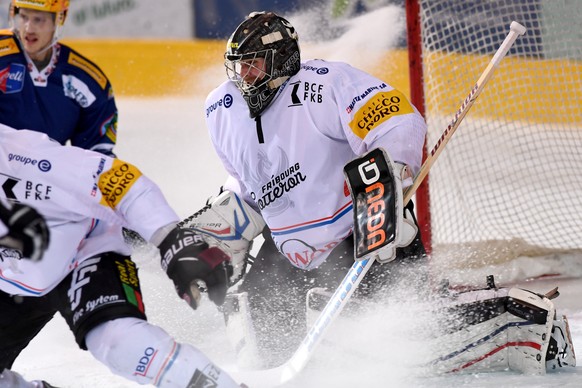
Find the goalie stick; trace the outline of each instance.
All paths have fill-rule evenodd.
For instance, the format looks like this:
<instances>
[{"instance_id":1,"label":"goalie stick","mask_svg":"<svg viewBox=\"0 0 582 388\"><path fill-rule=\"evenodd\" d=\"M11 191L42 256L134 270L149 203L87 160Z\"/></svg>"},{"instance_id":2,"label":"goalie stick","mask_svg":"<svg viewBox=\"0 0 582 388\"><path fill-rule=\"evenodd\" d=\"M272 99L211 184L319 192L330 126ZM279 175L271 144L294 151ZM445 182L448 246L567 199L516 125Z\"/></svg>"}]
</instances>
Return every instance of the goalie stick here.
<instances>
[{"instance_id":1,"label":"goalie stick","mask_svg":"<svg viewBox=\"0 0 582 388\"><path fill-rule=\"evenodd\" d=\"M290 381L305 367L315 348L322 338L329 327L341 312L364 276L377 258L377 255L354 263L295 352L289 360L279 367L265 370L233 372L233 375L250 386L257 387L263 386L270 387L281 385ZM439 139L414 179L413 184L405 191L403 205L407 204L450 139L499 65L503 58L520 35L525 34L526 28L514 20L510 25L510 31L477 81L457 111L454 117Z\"/></svg>"}]
</instances>

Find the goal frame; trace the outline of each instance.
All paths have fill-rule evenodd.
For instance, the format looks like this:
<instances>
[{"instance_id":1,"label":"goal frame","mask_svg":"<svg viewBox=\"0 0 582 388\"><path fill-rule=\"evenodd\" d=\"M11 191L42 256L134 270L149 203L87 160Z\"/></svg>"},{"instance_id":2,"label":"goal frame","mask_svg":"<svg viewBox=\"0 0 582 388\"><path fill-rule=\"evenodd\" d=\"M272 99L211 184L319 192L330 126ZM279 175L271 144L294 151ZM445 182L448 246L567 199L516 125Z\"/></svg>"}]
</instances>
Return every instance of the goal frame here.
<instances>
[{"instance_id":1,"label":"goal frame","mask_svg":"<svg viewBox=\"0 0 582 388\"><path fill-rule=\"evenodd\" d=\"M422 38L420 5L418 0L406 0L405 4L408 42L409 78L411 103L415 106L423 117L426 117L426 111L423 78L422 45ZM421 238L427 254L429 257L432 252L432 240L429 187L430 183L430 173L423 181L418 188L415 195L415 205L417 221L420 229ZM428 155L426 143L423 152L423 164Z\"/></svg>"}]
</instances>

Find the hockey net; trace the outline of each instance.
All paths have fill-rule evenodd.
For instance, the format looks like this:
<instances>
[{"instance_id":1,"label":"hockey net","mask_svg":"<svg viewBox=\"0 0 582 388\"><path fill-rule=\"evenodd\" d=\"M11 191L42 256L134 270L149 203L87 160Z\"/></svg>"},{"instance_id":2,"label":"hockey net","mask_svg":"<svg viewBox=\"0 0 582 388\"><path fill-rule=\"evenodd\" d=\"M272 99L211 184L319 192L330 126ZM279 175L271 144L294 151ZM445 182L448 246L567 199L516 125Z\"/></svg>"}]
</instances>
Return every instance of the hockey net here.
<instances>
[{"instance_id":1,"label":"hockey net","mask_svg":"<svg viewBox=\"0 0 582 388\"><path fill-rule=\"evenodd\" d=\"M472 267L508 261L523 256L546 256L567 252L582 261L582 134L582 37L579 17L582 13L582 3L565 0L407 0L407 12L417 12L420 29L424 113L428 123L427 150L432 148L508 32L512 19L527 27L527 33L518 39L435 164L430 171L427 192L417 194L417 211L426 224L421 226L430 239L433 260L457 267ZM414 39L409 16L409 49ZM413 102L418 106L423 100L413 94Z\"/></svg>"}]
</instances>

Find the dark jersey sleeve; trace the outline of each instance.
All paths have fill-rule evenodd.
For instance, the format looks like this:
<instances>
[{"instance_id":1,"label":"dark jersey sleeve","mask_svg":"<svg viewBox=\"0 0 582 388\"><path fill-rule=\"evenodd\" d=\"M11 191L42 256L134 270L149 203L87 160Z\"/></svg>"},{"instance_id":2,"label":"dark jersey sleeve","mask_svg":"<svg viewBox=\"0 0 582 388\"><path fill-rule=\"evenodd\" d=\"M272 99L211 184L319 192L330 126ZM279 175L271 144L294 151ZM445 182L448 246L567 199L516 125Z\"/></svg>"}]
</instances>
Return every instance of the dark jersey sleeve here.
<instances>
[{"instance_id":1,"label":"dark jersey sleeve","mask_svg":"<svg viewBox=\"0 0 582 388\"><path fill-rule=\"evenodd\" d=\"M77 52L63 45L64 50L61 55L64 90L78 103L81 109L74 132L70 140L72 145L97 151L114 157L113 148L116 142L117 128L117 109L111 83L98 66Z\"/></svg>"}]
</instances>

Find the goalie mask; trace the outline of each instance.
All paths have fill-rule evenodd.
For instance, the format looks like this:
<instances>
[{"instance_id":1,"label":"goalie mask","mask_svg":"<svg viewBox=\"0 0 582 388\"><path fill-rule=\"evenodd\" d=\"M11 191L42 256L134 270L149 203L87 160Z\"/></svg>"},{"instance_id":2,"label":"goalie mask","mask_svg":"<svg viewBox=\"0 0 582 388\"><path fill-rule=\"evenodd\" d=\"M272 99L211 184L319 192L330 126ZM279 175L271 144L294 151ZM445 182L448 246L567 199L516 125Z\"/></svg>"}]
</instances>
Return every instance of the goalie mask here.
<instances>
[{"instance_id":1,"label":"goalie mask","mask_svg":"<svg viewBox=\"0 0 582 388\"><path fill-rule=\"evenodd\" d=\"M300 68L300 51L298 43L298 36L293 26L285 19L271 12L254 12L249 15L247 19L240 24L228 40L225 55L225 64L227 75L237 86L249 107L251 118L255 118L263 112L273 100L281 85L289 78L298 72Z\"/></svg>"}]
</instances>

